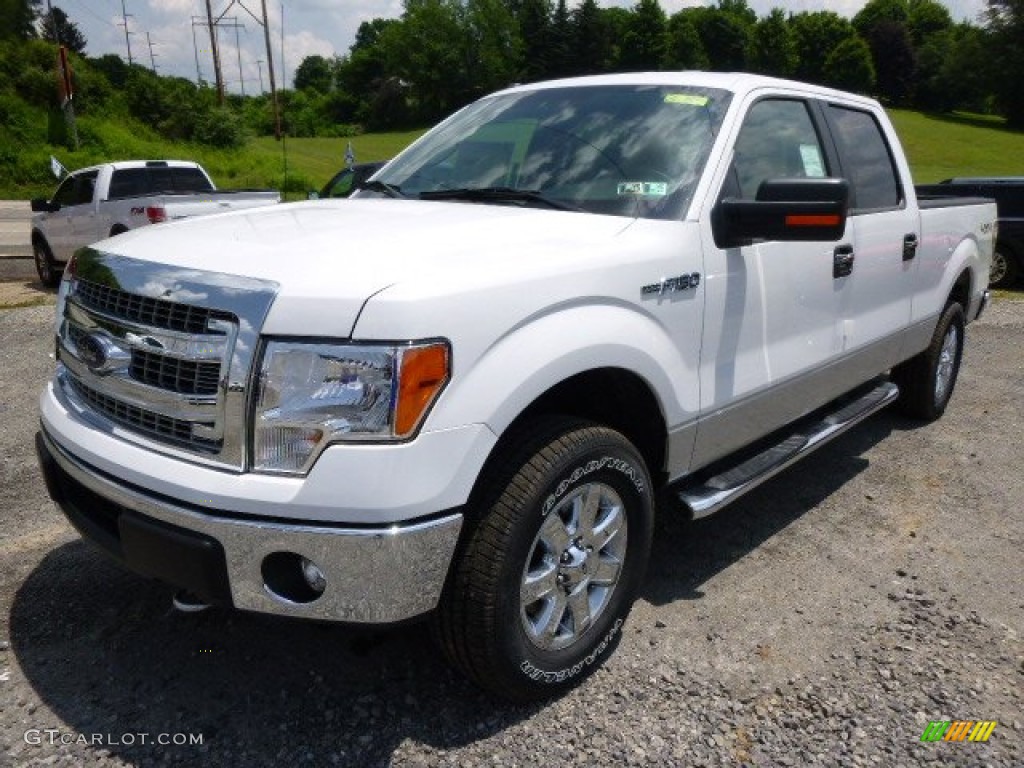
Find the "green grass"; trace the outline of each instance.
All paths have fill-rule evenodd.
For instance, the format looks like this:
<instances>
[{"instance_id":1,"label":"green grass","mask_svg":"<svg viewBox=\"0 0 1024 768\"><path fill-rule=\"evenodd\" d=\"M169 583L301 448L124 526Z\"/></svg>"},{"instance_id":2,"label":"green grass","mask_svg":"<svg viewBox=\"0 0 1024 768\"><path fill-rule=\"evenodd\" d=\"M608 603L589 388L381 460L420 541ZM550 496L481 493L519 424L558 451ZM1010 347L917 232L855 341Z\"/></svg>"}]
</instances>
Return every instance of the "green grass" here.
<instances>
[{"instance_id":1,"label":"green grass","mask_svg":"<svg viewBox=\"0 0 1024 768\"><path fill-rule=\"evenodd\" d=\"M289 198L293 198L298 190L320 189L338 170L345 166L345 152L350 141L357 162L369 162L387 160L394 156L422 134L423 130L405 132L366 134L350 138L293 138L285 140L289 181ZM284 150L282 143L270 137L261 137L250 142L245 154L261 168L272 167L276 169L274 178L279 179L283 178L284 162ZM217 182L218 177L215 171L208 167ZM280 188L280 183L273 185Z\"/></svg>"},{"instance_id":2,"label":"green grass","mask_svg":"<svg viewBox=\"0 0 1024 768\"><path fill-rule=\"evenodd\" d=\"M1008 130L999 118L958 113L951 115L933 115L900 110L890 110L889 114L907 154L915 183L933 183L955 176L1024 176L1024 132Z\"/></svg>"},{"instance_id":3,"label":"green grass","mask_svg":"<svg viewBox=\"0 0 1024 768\"><path fill-rule=\"evenodd\" d=\"M51 152L72 169L111 160L172 158L197 160L205 166L220 187L271 187L285 190L286 199L304 198L306 190L319 189L343 164L346 148L350 140L358 163L391 158L419 136L423 131L369 134L347 138L287 139L287 185L282 143L268 137L255 138L236 151L164 142L148 131L134 131L118 124L83 121L85 129L99 140L99 147L74 153L41 145L24 151L18 162L45 168ZM999 118L962 114L940 116L893 109L890 114L908 156L915 183L933 183L952 176L979 175L1024 175L1024 132L1008 130ZM0 198L24 199L52 193L53 183L19 184L15 180L0 178Z\"/></svg>"},{"instance_id":4,"label":"green grass","mask_svg":"<svg viewBox=\"0 0 1024 768\"><path fill-rule=\"evenodd\" d=\"M227 150L162 141L153 134L142 130L135 132L114 122L93 123L82 121L98 145L75 152L43 145L21 151L18 163L37 169L49 169L48 157L52 154L71 170L108 161L134 159L170 159L195 160L205 167L220 188L269 188L285 189L287 199L303 199L307 191L319 188L344 166L346 149L349 139L288 139L283 143L268 137L255 138L238 150ZM351 141L357 162L388 160L423 133L419 131L371 134L353 137ZM23 199L51 195L57 183L46 172L40 175L47 181L19 184L13 179L0 177L0 199ZM284 143L287 149L287 186L285 182Z\"/></svg>"}]
</instances>

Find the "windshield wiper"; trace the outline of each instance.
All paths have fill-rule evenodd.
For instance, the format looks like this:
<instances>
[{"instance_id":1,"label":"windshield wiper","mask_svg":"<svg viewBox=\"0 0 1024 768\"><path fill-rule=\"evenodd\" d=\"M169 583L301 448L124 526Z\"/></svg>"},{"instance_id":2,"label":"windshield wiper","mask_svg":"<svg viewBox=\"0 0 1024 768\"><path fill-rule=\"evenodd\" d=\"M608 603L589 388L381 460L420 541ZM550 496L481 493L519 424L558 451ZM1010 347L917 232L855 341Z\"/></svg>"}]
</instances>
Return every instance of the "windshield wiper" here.
<instances>
[{"instance_id":1,"label":"windshield wiper","mask_svg":"<svg viewBox=\"0 0 1024 768\"><path fill-rule=\"evenodd\" d=\"M356 190L364 190L381 193L394 198L400 198L405 197L399 186L378 180L365 180L356 185Z\"/></svg>"},{"instance_id":2,"label":"windshield wiper","mask_svg":"<svg viewBox=\"0 0 1024 768\"><path fill-rule=\"evenodd\" d=\"M515 202L538 203L560 210L581 211L579 207L548 197L539 190L521 189L506 187L484 187L480 188L457 188L422 191L419 195L420 199L427 200L460 200L486 202Z\"/></svg>"}]
</instances>

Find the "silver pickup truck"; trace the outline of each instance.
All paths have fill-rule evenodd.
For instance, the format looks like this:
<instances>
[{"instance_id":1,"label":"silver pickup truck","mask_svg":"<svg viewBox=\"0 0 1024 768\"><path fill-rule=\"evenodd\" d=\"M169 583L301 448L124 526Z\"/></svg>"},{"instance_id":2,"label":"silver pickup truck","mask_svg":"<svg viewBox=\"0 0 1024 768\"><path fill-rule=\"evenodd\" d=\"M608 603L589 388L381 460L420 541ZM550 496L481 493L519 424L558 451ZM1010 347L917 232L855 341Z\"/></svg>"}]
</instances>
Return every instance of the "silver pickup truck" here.
<instances>
[{"instance_id":1,"label":"silver pickup truck","mask_svg":"<svg viewBox=\"0 0 1024 768\"><path fill-rule=\"evenodd\" d=\"M172 160L116 162L84 168L68 175L60 184L51 199L36 198L30 202L34 213L31 238L37 272L43 285L54 286L59 281L63 266L78 248L146 225L241 209L280 203L280 194L275 190L217 190L206 171L198 163Z\"/></svg>"}]
</instances>

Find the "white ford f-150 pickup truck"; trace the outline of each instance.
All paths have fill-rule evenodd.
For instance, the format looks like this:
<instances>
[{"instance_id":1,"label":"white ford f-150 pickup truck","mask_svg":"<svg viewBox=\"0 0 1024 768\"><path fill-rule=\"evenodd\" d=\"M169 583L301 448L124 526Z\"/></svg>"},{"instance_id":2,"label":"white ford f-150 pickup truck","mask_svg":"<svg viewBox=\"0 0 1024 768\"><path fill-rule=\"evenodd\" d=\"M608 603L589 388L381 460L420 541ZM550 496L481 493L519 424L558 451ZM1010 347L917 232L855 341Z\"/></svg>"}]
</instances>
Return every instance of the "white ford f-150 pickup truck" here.
<instances>
[{"instance_id":1,"label":"white ford f-150 pickup truck","mask_svg":"<svg viewBox=\"0 0 1024 768\"><path fill-rule=\"evenodd\" d=\"M33 216L31 238L36 269L42 283L51 287L59 282L63 266L77 249L88 244L146 225L278 203L281 195L275 190L218 190L204 169L195 162L169 160L151 161L123 161L79 169L63 179L50 200L39 198L31 201Z\"/></svg>"},{"instance_id":2,"label":"white ford f-150 pickup truck","mask_svg":"<svg viewBox=\"0 0 1024 768\"><path fill-rule=\"evenodd\" d=\"M870 98L745 74L653 73L593 77L510 88L463 108L401 153L349 200L306 202L135 231L79 251L66 270L56 311L56 374L43 393L37 448L50 493L79 531L131 569L188 590L198 600L251 611L360 624L388 624L429 616L445 654L478 684L517 701L550 696L579 681L610 653L639 589L651 545L655 511L702 518L896 399L908 414L934 420L947 408L960 364L966 327L985 307L996 209L986 200L917 201L904 155L884 111Z\"/></svg>"}]
</instances>

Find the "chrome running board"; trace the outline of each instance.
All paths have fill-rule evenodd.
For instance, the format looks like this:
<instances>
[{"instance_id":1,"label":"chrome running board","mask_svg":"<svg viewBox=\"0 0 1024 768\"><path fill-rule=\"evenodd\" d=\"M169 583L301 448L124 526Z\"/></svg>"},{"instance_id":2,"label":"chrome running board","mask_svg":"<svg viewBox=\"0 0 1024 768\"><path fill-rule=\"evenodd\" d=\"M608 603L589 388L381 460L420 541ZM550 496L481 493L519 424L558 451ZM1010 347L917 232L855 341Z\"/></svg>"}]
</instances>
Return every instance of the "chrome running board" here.
<instances>
[{"instance_id":1,"label":"chrome running board","mask_svg":"<svg viewBox=\"0 0 1024 768\"><path fill-rule=\"evenodd\" d=\"M701 519L716 512L737 498L752 490L801 458L820 447L896 400L899 394L898 386L888 381L880 381L876 386L854 400L845 402L820 419L800 426L797 431L752 457L705 480L701 484L678 491L678 498L690 512L693 519Z\"/></svg>"}]
</instances>

